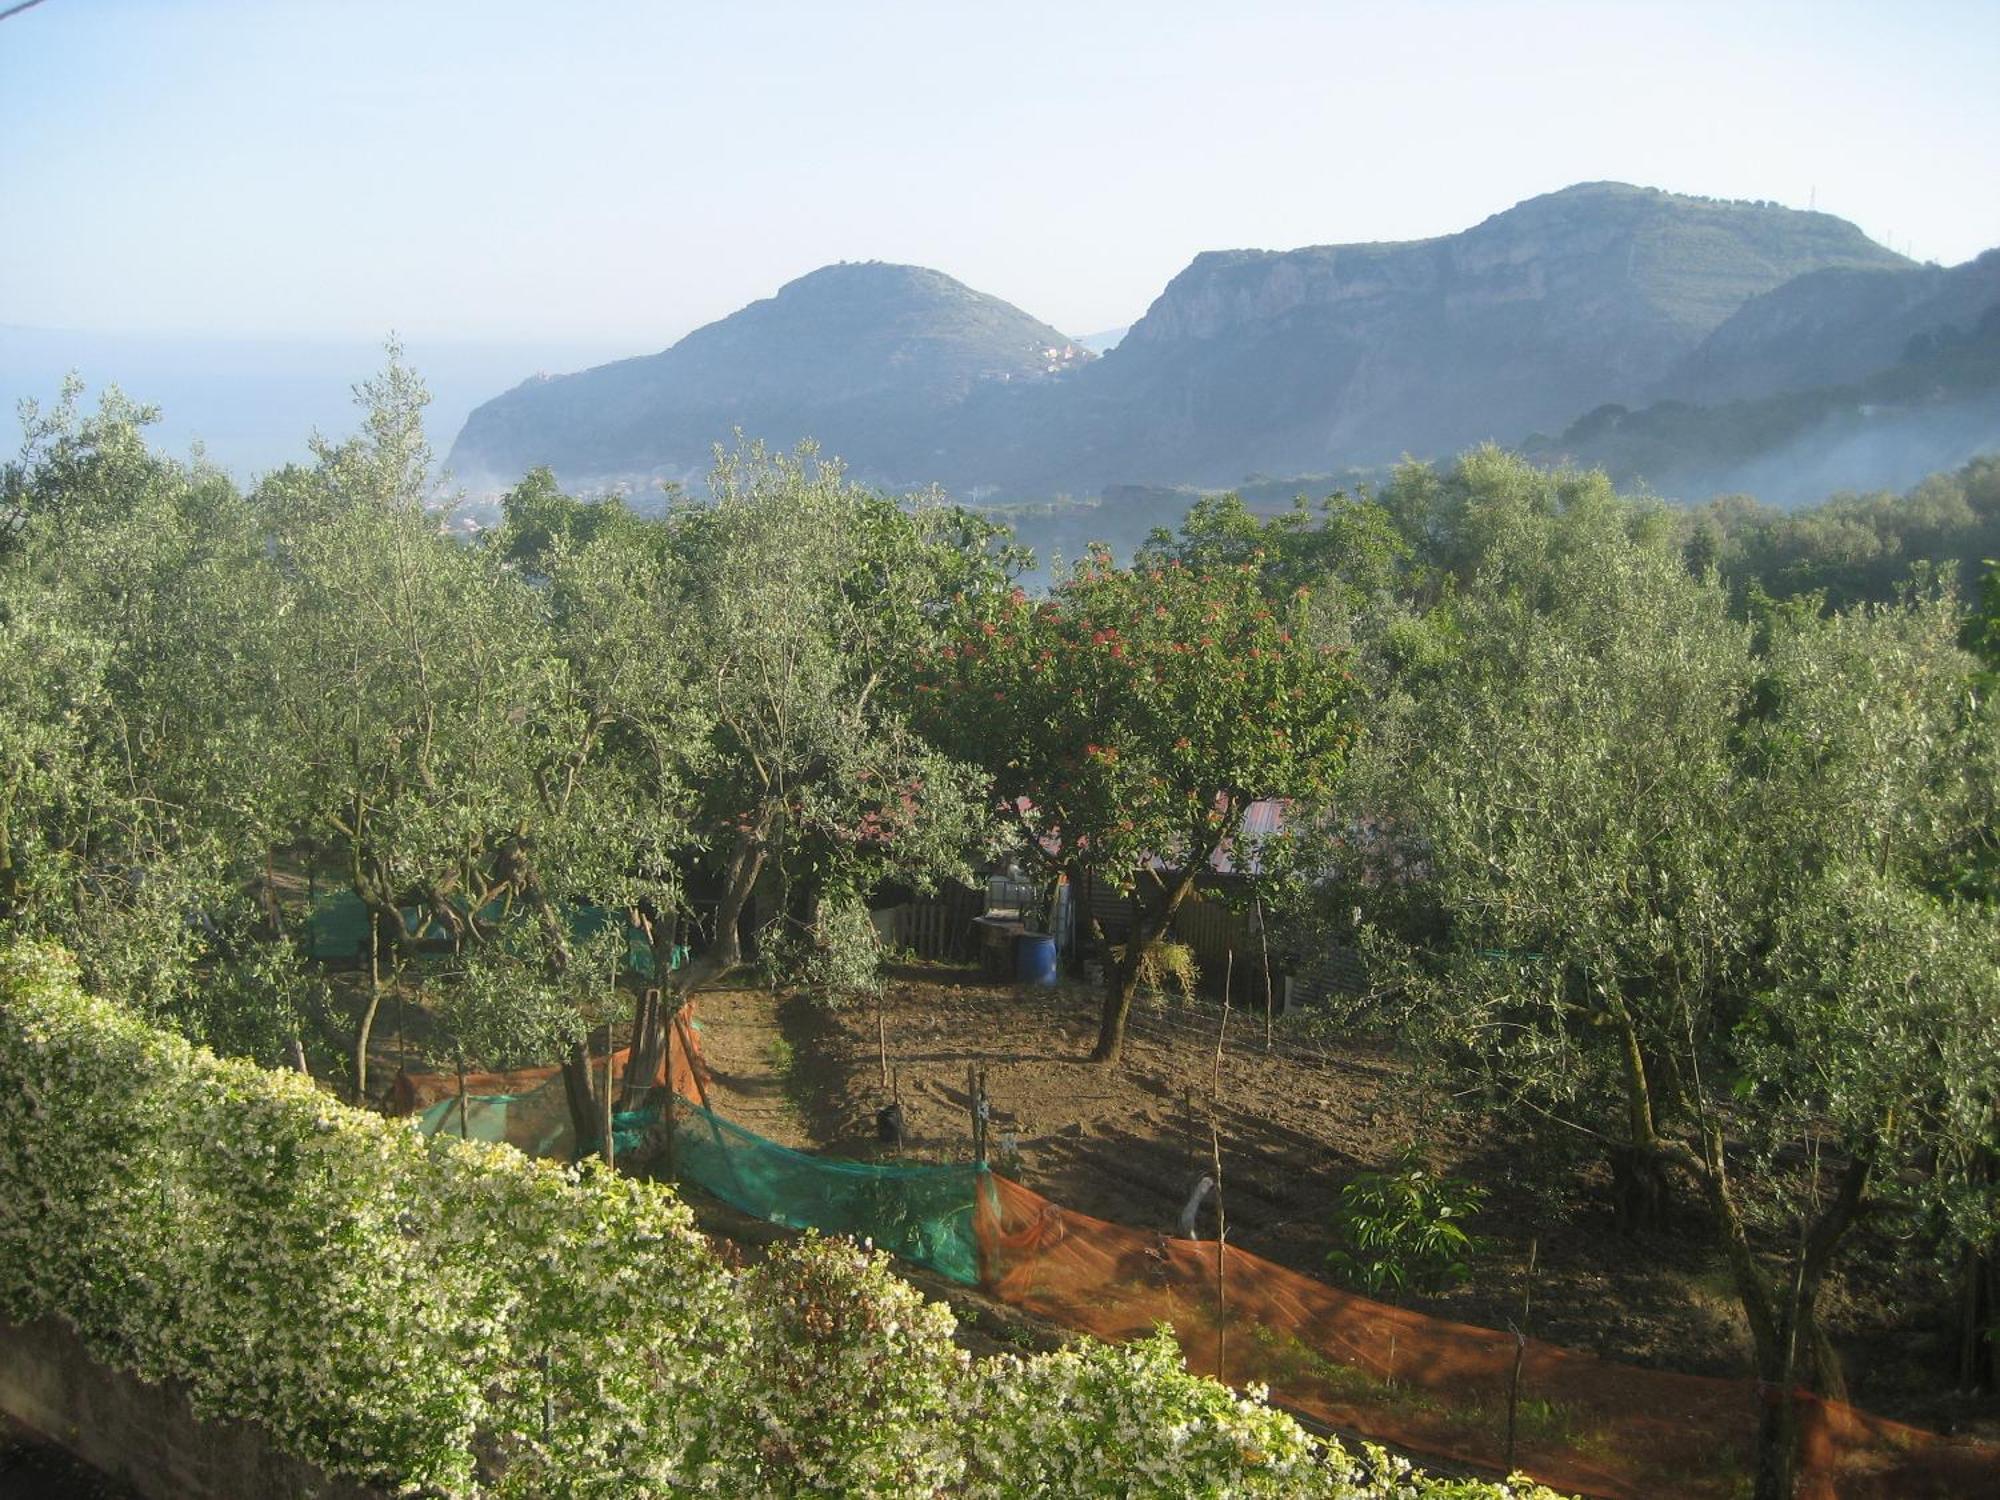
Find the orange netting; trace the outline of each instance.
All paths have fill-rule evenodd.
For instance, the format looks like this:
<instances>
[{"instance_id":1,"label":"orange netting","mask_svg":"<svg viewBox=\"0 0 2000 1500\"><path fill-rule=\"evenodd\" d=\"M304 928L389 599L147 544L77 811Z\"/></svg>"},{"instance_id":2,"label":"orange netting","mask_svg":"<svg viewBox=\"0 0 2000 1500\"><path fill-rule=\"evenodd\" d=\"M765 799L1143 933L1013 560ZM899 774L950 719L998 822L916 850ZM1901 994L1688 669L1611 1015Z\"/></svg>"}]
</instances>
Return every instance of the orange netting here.
<instances>
[{"instance_id":1,"label":"orange netting","mask_svg":"<svg viewBox=\"0 0 2000 1500\"><path fill-rule=\"evenodd\" d=\"M1352 1295L1233 1247L1223 1252L1221 1286L1228 1319L1218 1322L1218 1246L1139 1231L1063 1209L1018 1184L996 1177L977 1218L984 1282L1002 1300L1057 1322L1112 1340L1140 1337L1160 1322L1172 1326L1192 1368L1238 1385L1265 1384L1276 1402L1329 1424L1411 1450L1496 1470L1506 1467L1509 1394L1517 1348L1513 1335L1442 1320ZM1747 1494L1758 1409L1754 1384L1640 1369L1528 1339L1522 1354L1513 1466L1554 1487L1608 1498ZM1800 1395L1806 1500L2000 1494L2000 1453Z\"/></svg>"},{"instance_id":2,"label":"orange netting","mask_svg":"<svg viewBox=\"0 0 2000 1500\"><path fill-rule=\"evenodd\" d=\"M708 1077L695 1036L693 1002L687 1002L680 1013L688 1023L684 1030L678 1021L668 1026L663 1052L650 1077L638 1081L641 1086L656 1088L669 1082L677 1094L693 1100L699 1094L694 1069L701 1068L703 1084ZM391 1084L388 1106L391 1115L409 1115L460 1093L461 1081L457 1072L412 1073L399 1070ZM463 1076L463 1092L470 1098L519 1097L542 1092L543 1086L559 1079L560 1067L539 1066L512 1070L468 1072ZM614 1077L621 1087L630 1061L630 1046L612 1052ZM589 1061L594 1077L601 1079L605 1060L600 1053ZM561 1089L554 1091L560 1101Z\"/></svg>"},{"instance_id":3,"label":"orange netting","mask_svg":"<svg viewBox=\"0 0 2000 1500\"><path fill-rule=\"evenodd\" d=\"M1144 1336L1162 1322L1172 1327L1192 1369L1240 1386L1265 1384L1276 1403L1327 1424L1421 1454L1499 1471L1508 1467L1507 1424L1517 1345L1513 1335L1435 1318L1354 1295L1231 1246L1222 1252L1223 1324L1217 1318L1217 1246L1110 1223L1062 1208L1015 1182L982 1172L972 1215L982 1285L996 1297L1037 1316L1112 1341ZM1639 1368L1529 1339L1522 1350L1512 1466L1557 1489L1617 1500L1662 1496L1730 1500L1749 1491L1760 1405L1756 1384ZM2000 1448L1957 1441L1799 1392L1801 1500L1947 1500L2000 1493ZM574 1140L558 1068L467 1075L465 1091L476 1108L495 1107L498 1137L545 1155ZM669 1029L677 1038L650 1085L671 1080L676 1093L693 1102L707 1078L693 1030ZM408 1112L458 1095L457 1074L398 1075L394 1097ZM612 1057L621 1076L630 1049Z\"/></svg>"}]
</instances>

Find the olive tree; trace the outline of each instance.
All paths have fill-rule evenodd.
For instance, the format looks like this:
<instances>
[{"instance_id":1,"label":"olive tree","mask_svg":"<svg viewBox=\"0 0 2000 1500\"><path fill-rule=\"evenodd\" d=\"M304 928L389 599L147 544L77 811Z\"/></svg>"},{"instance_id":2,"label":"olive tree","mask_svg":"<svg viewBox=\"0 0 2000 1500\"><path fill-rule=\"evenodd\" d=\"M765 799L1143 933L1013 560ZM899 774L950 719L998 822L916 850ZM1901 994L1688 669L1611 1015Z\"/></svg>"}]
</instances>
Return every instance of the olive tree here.
<instances>
[{"instance_id":1,"label":"olive tree","mask_svg":"<svg viewBox=\"0 0 2000 1500\"><path fill-rule=\"evenodd\" d=\"M1450 607L1451 652L1410 680L1361 759L1345 821L1331 821L1324 858L1344 875L1325 904L1362 912L1385 1007L1423 1057L1465 1080L1497 1111L1595 1144L1611 1165L1620 1219L1635 1231L1659 1222L1671 1168L1693 1181L1744 1305L1760 1377L1787 1389L1797 1373L1838 1394L1841 1376L1818 1311L1824 1285L1854 1224L1888 1209L1871 1186L1913 1175L1933 1189L1933 1166L1989 1130L2000 1074L1990 1039L2000 1014L1992 917L1950 893L1950 871L1993 820L1993 718L1974 692L1949 592L1829 618L1795 608L1751 625L1731 618L1720 584L1688 577L1675 558L1607 513L1597 521L1524 515L1494 535L1482 566ZM1792 1449L1787 1402L1767 1410L1759 1494L1784 1493Z\"/></svg>"},{"instance_id":2,"label":"olive tree","mask_svg":"<svg viewBox=\"0 0 2000 1500\"><path fill-rule=\"evenodd\" d=\"M276 1060L298 1036L298 1004L306 989L271 890L271 849L281 838L295 767L257 709L282 619L282 590L245 501L219 471L151 454L142 433L152 414L111 391L88 413L73 379L53 409L28 408L24 450L0 477L8 519L0 530L0 675L11 703L0 742L0 917L20 930L59 938L76 953L89 983L218 1046Z\"/></svg>"},{"instance_id":3,"label":"olive tree","mask_svg":"<svg viewBox=\"0 0 2000 1500\"><path fill-rule=\"evenodd\" d=\"M806 450L783 456L754 446L718 456L707 503L679 505L667 522L680 580L671 607L692 637L692 708L709 728L700 756L700 827L721 868L709 948L687 984L710 983L743 961L740 927L762 880L803 887L822 907L855 909L875 882L892 874L919 884L964 871L988 835L978 777L915 733L891 686L938 629L938 602L956 594L989 597L1005 582L1009 556L994 544L995 530L928 498L908 507L849 483L839 467ZM855 924L807 921L817 943Z\"/></svg>"}]
</instances>

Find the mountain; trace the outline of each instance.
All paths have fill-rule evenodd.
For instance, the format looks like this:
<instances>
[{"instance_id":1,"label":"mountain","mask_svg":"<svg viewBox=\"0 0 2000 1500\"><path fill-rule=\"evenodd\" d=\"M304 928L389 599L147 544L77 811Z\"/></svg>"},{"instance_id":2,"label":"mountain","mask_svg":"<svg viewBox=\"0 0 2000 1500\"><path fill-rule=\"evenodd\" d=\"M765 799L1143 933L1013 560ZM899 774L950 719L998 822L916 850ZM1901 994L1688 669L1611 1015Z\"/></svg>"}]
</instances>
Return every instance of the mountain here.
<instances>
[{"instance_id":1,"label":"mountain","mask_svg":"<svg viewBox=\"0 0 2000 1500\"><path fill-rule=\"evenodd\" d=\"M1768 205L1722 202L1598 182L1531 199L1458 234L1422 241L1203 254L1174 279L1122 343L1070 384L1071 441L1055 444L1040 486L1090 490L1104 483L1232 483L1251 473L1301 473L1453 451L1564 423L1602 402L1642 400L1681 358L1749 299L1820 267L1893 267L1908 264L1841 219Z\"/></svg>"},{"instance_id":2,"label":"mountain","mask_svg":"<svg viewBox=\"0 0 2000 1500\"><path fill-rule=\"evenodd\" d=\"M1905 271L1911 264L1832 216L1593 182L1528 200L1462 232L1422 241L1204 253L1179 274L1118 344L1097 360L1046 325L933 271L882 265L826 267L657 355L521 387L472 413L452 457L457 470L510 478L532 463L551 463L566 479L641 474L696 477L733 427L780 444L811 434L864 478L891 485L940 482L969 497L1000 500L1099 494L1112 485L1234 485L1249 476L1321 473L1555 430L1604 403L1640 404L1744 304L1814 271Z\"/></svg>"},{"instance_id":3,"label":"mountain","mask_svg":"<svg viewBox=\"0 0 2000 1500\"><path fill-rule=\"evenodd\" d=\"M1038 382L1092 357L1067 337L997 298L980 293L937 271L870 261L827 266L786 284L776 294L689 334L665 352L524 383L472 412L451 452L450 465L461 477L490 476L507 483L533 465L548 464L566 479L648 476L699 480L709 469L713 444L729 440L735 428L780 447L810 437L869 477L888 484L924 482L939 423L976 383Z\"/></svg>"},{"instance_id":4,"label":"mountain","mask_svg":"<svg viewBox=\"0 0 2000 1500\"><path fill-rule=\"evenodd\" d=\"M1532 458L1602 467L1624 485L1639 484L1673 498L1698 499L1725 493L1747 493L1779 506L1809 503L1841 490L1902 490L1933 473L1957 467L1978 455L2000 452L2000 297L1995 297L1970 323L1922 324L1904 339L1902 358L1857 380L1705 405L1676 400L1658 401L1635 411L1610 403L1577 420L1558 439L1532 438L1523 446ZM1829 340L1827 370L1841 373L1864 361L1841 356L1837 338ZM1889 301L1873 286L1854 300L1882 314ZM1782 362L1763 356L1761 366L1775 373Z\"/></svg>"},{"instance_id":5,"label":"mountain","mask_svg":"<svg viewBox=\"0 0 2000 1500\"><path fill-rule=\"evenodd\" d=\"M1971 330L1987 309L2000 301L2000 249L1957 267L1885 266L1830 268L1808 273L1746 302L1677 364L1657 395L1707 405L1858 382L1901 361L1915 347L1948 332Z\"/></svg>"}]
</instances>

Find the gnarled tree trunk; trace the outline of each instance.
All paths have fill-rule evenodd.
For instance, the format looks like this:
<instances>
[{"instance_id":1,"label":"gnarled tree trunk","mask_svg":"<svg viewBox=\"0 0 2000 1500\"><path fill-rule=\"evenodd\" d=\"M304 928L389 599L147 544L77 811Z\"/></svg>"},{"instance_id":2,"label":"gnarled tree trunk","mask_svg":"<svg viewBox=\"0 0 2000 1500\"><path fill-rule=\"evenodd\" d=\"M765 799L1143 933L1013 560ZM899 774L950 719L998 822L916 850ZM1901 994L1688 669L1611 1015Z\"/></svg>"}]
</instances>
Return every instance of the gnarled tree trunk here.
<instances>
[{"instance_id":1,"label":"gnarled tree trunk","mask_svg":"<svg viewBox=\"0 0 2000 1500\"><path fill-rule=\"evenodd\" d=\"M1757 1263L1740 1208L1731 1189L1721 1130L1712 1126L1704 1131L1700 1157L1679 1158L1695 1172L1706 1190L1752 1336L1762 1401L1757 1438L1754 1500L1791 1500L1796 1484L1798 1436L1796 1390L1802 1382L1829 1399L1844 1400L1845 1384L1839 1361L1819 1317L1819 1299L1841 1239L1860 1216L1873 1160L1864 1153L1851 1158L1829 1203L1802 1229L1801 1244L1780 1284Z\"/></svg>"}]
</instances>

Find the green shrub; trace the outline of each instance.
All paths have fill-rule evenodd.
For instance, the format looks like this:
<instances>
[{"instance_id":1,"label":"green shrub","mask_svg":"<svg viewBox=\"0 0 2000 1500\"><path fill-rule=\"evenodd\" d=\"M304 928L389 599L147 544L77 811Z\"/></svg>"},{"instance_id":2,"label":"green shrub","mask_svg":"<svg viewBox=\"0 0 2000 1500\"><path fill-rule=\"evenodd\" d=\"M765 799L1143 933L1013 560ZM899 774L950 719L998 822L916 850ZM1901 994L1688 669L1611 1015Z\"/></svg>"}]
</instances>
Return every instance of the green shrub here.
<instances>
[{"instance_id":1,"label":"green shrub","mask_svg":"<svg viewBox=\"0 0 2000 1500\"><path fill-rule=\"evenodd\" d=\"M1434 1173L1412 1145L1404 1149L1392 1171L1361 1174L1343 1188L1333 1225L1340 1243L1325 1257L1328 1265L1338 1276L1372 1295L1443 1291L1469 1278L1472 1258L1482 1246L1462 1223L1484 1203L1486 1191L1471 1182Z\"/></svg>"}]
</instances>

